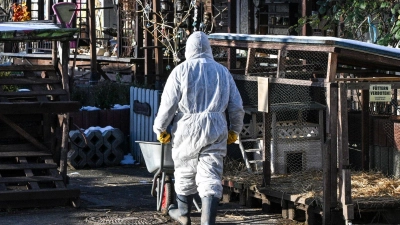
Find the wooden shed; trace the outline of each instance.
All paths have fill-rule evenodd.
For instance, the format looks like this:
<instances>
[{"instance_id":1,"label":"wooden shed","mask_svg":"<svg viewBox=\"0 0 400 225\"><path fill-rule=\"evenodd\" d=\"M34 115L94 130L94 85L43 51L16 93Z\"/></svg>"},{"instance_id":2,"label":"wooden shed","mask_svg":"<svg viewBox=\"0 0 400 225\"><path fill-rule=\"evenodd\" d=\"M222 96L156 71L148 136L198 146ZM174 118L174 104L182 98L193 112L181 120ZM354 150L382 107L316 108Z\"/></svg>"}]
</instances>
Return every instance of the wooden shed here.
<instances>
[{"instance_id":1,"label":"wooden shed","mask_svg":"<svg viewBox=\"0 0 400 225\"><path fill-rule=\"evenodd\" d=\"M209 35L215 59L229 68L242 96L248 115L245 123L253 124L253 137L261 139L264 147L260 150L263 162L262 175L257 178L250 176L239 178L224 176L226 199L233 192L239 192L243 204L251 204L251 199L258 198L267 210L275 203L282 208L282 215L286 218L296 219L296 212L303 211L307 224L338 224L361 220L360 215L368 211L372 216L368 222L373 222L380 217L392 224L399 220L398 214L400 181L386 172L379 179L363 180L364 186L356 182L376 172L369 166L388 161L395 175L399 169L398 136L397 119L399 114L397 93L400 83L400 50L368 43L331 37L223 34L219 33ZM373 191L373 187L384 186L383 179L389 179L392 185L386 191ZM375 117L390 122L385 128ZM247 136L248 129L240 136ZM258 160L248 159L249 164ZM370 218L366 215L362 219ZM278 171L276 165L280 165Z\"/></svg>"},{"instance_id":2,"label":"wooden shed","mask_svg":"<svg viewBox=\"0 0 400 225\"><path fill-rule=\"evenodd\" d=\"M52 64L48 65L38 64L34 65L25 59L25 63L17 65L10 62L0 66L0 125L1 129L0 142L0 208L21 207L32 207L61 205L72 202L76 207L79 203L80 189L68 189L67 162L69 119L69 112L78 111L81 103L69 101L69 78L68 74L69 42L77 29L61 28L49 21L31 21L29 22L0 22L0 41L10 46L14 41L23 42L47 39L53 42ZM57 54L57 45L59 51L60 55Z\"/></svg>"}]
</instances>

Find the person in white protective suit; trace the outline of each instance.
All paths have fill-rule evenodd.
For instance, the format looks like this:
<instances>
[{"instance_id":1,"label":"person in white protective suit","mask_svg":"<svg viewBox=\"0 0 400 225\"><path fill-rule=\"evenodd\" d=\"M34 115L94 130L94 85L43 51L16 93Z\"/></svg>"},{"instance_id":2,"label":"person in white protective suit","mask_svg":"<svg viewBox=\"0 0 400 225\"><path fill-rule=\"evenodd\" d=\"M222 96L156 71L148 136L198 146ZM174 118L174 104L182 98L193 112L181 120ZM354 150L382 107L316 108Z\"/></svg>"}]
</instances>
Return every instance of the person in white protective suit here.
<instances>
[{"instance_id":1,"label":"person in white protective suit","mask_svg":"<svg viewBox=\"0 0 400 225\"><path fill-rule=\"evenodd\" d=\"M157 135L159 141L163 143L172 142L172 156L174 163L175 190L177 197L177 206L170 207L169 212L171 218L183 224L191 224L190 213L194 195L198 193L202 200L202 207L201 224L215 224L218 203L222 196L223 187L221 183L223 171L223 160L227 152L227 144L235 142L242 129L244 113L242 100L235 83L227 68L214 61L211 47L206 34L199 31L190 35L187 41L185 54L186 60L174 68L166 82L162 95L160 107L154 122L153 130ZM172 121L171 134L165 131ZM229 132L226 116L226 110L229 116Z\"/></svg>"}]
</instances>

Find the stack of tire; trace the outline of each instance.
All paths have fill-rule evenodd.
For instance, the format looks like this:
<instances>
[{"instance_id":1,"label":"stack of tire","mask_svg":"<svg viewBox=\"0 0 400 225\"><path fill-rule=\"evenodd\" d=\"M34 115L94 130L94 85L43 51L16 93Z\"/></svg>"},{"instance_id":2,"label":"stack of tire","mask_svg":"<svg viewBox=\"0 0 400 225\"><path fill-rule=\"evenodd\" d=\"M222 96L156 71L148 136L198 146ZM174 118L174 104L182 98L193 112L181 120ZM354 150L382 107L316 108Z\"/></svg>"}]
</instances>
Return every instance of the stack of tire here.
<instances>
[{"instance_id":1,"label":"stack of tire","mask_svg":"<svg viewBox=\"0 0 400 225\"><path fill-rule=\"evenodd\" d=\"M122 147L124 136L123 132L117 128L114 128L103 131L97 130L89 130L85 132L78 130L72 130L69 132L70 140L70 150L68 153L68 165L75 169L90 168L96 168L104 166L114 166L119 165L124 155Z\"/></svg>"}]
</instances>

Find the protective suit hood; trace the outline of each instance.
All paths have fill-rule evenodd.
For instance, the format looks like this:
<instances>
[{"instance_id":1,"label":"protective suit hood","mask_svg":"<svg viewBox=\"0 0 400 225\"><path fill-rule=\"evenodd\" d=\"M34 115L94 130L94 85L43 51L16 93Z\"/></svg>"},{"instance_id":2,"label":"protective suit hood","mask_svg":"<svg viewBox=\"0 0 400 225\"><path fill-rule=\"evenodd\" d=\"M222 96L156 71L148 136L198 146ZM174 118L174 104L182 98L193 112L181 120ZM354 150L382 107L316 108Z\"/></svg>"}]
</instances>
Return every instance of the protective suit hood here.
<instances>
[{"instance_id":1,"label":"protective suit hood","mask_svg":"<svg viewBox=\"0 0 400 225\"><path fill-rule=\"evenodd\" d=\"M186 60L188 60L198 58L208 58L213 59L212 50L207 36L205 33L198 31L200 32L195 32L190 35L187 41L186 46L185 54Z\"/></svg>"}]
</instances>

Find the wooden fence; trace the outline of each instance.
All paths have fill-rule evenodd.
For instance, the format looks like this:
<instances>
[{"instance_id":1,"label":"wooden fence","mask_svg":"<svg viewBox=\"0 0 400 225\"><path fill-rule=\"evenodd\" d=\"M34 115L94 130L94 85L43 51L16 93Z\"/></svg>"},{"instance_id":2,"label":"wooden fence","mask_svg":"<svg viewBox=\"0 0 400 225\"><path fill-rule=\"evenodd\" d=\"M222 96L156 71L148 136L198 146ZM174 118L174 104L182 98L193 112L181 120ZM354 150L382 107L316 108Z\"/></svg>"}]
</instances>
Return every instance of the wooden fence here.
<instances>
[{"instance_id":1,"label":"wooden fence","mask_svg":"<svg viewBox=\"0 0 400 225\"><path fill-rule=\"evenodd\" d=\"M82 111L70 113L70 117L72 118L72 125L71 129L76 129L81 128L86 129L90 127L94 127L97 126L102 127L111 126L119 129L123 132L126 137L130 132L129 128L130 124L130 108L127 109L105 110L86 111Z\"/></svg>"}]
</instances>

